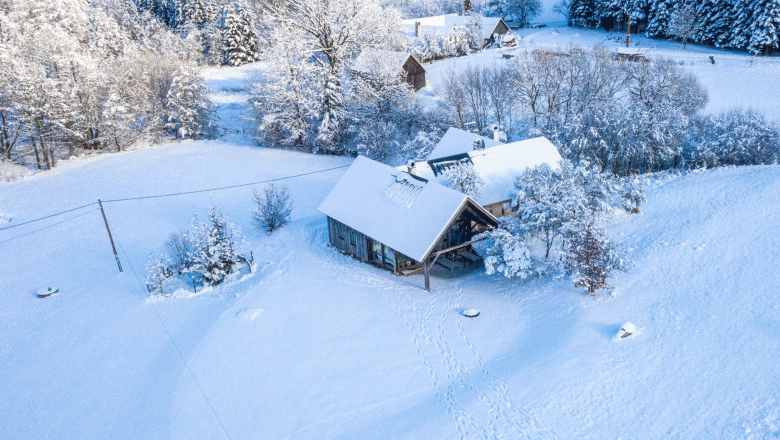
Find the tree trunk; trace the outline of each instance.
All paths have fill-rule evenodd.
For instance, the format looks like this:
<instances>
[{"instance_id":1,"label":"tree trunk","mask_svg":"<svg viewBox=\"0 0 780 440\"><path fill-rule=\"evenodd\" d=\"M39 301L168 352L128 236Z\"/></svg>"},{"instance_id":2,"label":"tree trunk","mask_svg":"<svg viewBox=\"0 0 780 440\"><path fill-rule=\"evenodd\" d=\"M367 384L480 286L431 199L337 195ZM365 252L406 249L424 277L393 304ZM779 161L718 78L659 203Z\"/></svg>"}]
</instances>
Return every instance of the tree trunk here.
<instances>
[{"instance_id":1,"label":"tree trunk","mask_svg":"<svg viewBox=\"0 0 780 440\"><path fill-rule=\"evenodd\" d=\"M40 158L38 150L37 145L33 136L31 134L30 136L30 140L34 150L36 159L37 166L38 170L42 169Z\"/></svg>"},{"instance_id":2,"label":"tree trunk","mask_svg":"<svg viewBox=\"0 0 780 440\"><path fill-rule=\"evenodd\" d=\"M626 48L630 47L629 46L630 40L631 17L631 14L628 14L627 23L626 42Z\"/></svg>"}]
</instances>

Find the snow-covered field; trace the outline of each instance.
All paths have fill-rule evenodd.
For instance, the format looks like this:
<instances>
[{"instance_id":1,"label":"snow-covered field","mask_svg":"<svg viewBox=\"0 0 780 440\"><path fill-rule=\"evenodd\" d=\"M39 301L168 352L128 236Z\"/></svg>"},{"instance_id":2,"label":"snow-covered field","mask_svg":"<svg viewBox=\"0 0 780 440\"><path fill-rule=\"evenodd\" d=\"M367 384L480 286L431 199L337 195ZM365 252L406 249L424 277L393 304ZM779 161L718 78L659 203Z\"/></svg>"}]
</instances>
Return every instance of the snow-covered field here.
<instances>
[{"instance_id":1,"label":"snow-covered field","mask_svg":"<svg viewBox=\"0 0 780 440\"><path fill-rule=\"evenodd\" d=\"M630 36L632 44L650 57L670 58L684 65L687 70L695 75L708 92L709 100L703 113L716 113L738 108L750 108L765 114L769 120L780 121L780 57L753 56L744 52L720 49L709 46L690 44L684 50L681 42L647 38L642 34ZM432 86L425 92L433 94L442 74L451 69L458 69L470 64L497 64L511 62L503 59L502 54L555 48L573 45L583 47L598 45L614 50L625 45L625 33L571 28L559 23L539 29L521 29L515 31L519 41L517 47L489 50L467 57L443 60L425 65L428 79ZM710 61L709 56L715 57L715 65Z\"/></svg>"},{"instance_id":2,"label":"snow-covered field","mask_svg":"<svg viewBox=\"0 0 780 440\"><path fill-rule=\"evenodd\" d=\"M780 436L780 364L775 360L780 347L777 257L780 253L780 165L712 170L668 179L648 191L642 215L613 214L608 230L630 248L638 268L614 278L615 294L598 299L588 298L564 280L506 280L475 269L457 276L434 270L431 293L423 291L421 276L398 277L348 258L327 247L327 225L316 208L341 175L341 169L286 180L294 200L293 223L268 238L251 228L252 186L165 198L106 203L106 212L125 272L118 273L101 215L94 207L0 232L0 439L403 439L499 438L558 439L668 438L760 439ZM246 95L241 78L252 74L248 68L206 71L227 135L220 141L180 142L64 163L55 170L0 185L0 227L95 201L212 188L306 173L350 164L350 159L255 148L241 138L238 117ZM159 251L169 232L189 227L193 208L203 215L213 203L243 229L255 258L255 272L196 295L183 289L162 300L149 300L139 280L149 251ZM627 320L642 330L633 338L617 341L613 337ZM35 290L51 285L60 291L40 300ZM473 320L458 314L469 307L481 310Z\"/></svg>"}]
</instances>

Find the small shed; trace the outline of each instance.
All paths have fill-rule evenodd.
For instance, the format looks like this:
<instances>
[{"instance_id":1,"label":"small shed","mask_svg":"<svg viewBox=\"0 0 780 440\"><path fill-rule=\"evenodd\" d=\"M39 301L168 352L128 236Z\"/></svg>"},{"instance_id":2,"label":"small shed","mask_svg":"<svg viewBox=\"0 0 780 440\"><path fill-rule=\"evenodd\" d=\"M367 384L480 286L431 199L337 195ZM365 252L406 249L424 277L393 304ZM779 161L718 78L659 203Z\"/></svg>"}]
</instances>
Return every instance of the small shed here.
<instances>
[{"instance_id":1,"label":"small shed","mask_svg":"<svg viewBox=\"0 0 780 440\"><path fill-rule=\"evenodd\" d=\"M410 53L406 52L396 52L370 48L365 48L355 60L351 68L352 74L363 75L371 75L383 69L402 69L406 76L407 83L416 91L426 86L426 71L420 61Z\"/></svg>"},{"instance_id":2,"label":"small shed","mask_svg":"<svg viewBox=\"0 0 780 440\"><path fill-rule=\"evenodd\" d=\"M468 251L476 235L498 225L497 219L468 196L439 184L361 156L356 159L319 207L319 211L327 216L329 240L331 245L361 261L402 274L423 272L426 290L430 290L429 271L439 258L448 254Z\"/></svg>"}]
</instances>

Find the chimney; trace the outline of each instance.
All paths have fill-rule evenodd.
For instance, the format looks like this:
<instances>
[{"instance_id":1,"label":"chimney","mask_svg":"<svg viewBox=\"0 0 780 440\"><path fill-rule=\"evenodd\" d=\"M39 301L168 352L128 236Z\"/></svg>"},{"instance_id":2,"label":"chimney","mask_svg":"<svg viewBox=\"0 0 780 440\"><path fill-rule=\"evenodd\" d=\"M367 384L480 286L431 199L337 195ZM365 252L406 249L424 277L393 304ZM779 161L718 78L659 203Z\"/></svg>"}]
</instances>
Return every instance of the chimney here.
<instances>
[{"instance_id":1,"label":"chimney","mask_svg":"<svg viewBox=\"0 0 780 440\"><path fill-rule=\"evenodd\" d=\"M415 161L409 161L407 166L408 170L407 172L411 175L417 175L416 172L416 165Z\"/></svg>"},{"instance_id":2,"label":"chimney","mask_svg":"<svg viewBox=\"0 0 780 440\"><path fill-rule=\"evenodd\" d=\"M500 134L499 127L496 123L495 125L494 123L492 132L493 134L493 140L496 141L500 141Z\"/></svg>"},{"instance_id":3,"label":"chimney","mask_svg":"<svg viewBox=\"0 0 780 440\"><path fill-rule=\"evenodd\" d=\"M415 37L419 37L421 23L418 21L416 22L415 23Z\"/></svg>"},{"instance_id":4,"label":"chimney","mask_svg":"<svg viewBox=\"0 0 780 440\"><path fill-rule=\"evenodd\" d=\"M480 139L480 138L476 133L475 136L473 147L474 150L481 150L485 148L485 146L484 141Z\"/></svg>"}]
</instances>

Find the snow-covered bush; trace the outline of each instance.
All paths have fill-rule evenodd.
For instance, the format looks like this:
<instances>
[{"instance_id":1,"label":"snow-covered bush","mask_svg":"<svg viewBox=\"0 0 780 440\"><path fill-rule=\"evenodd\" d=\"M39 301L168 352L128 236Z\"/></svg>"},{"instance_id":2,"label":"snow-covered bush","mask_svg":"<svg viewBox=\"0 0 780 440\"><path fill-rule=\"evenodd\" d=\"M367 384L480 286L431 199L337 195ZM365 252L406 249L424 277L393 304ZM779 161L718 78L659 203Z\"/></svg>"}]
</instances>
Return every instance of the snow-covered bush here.
<instances>
[{"instance_id":1,"label":"snow-covered bush","mask_svg":"<svg viewBox=\"0 0 780 440\"><path fill-rule=\"evenodd\" d=\"M383 162L394 156L398 155L400 148L398 140L399 137L398 128L393 122L381 121L369 121L362 125L359 131L357 148L359 153L365 156L378 161Z\"/></svg>"},{"instance_id":2,"label":"snow-covered bush","mask_svg":"<svg viewBox=\"0 0 780 440\"><path fill-rule=\"evenodd\" d=\"M269 234L284 226L289 222L292 209L292 203L289 189L284 185L278 186L273 183L268 183L261 192L255 189L254 196L255 209L253 212L254 225L259 229Z\"/></svg>"},{"instance_id":3,"label":"snow-covered bush","mask_svg":"<svg viewBox=\"0 0 780 440\"><path fill-rule=\"evenodd\" d=\"M641 185L637 182L629 181L631 182L626 183L623 189L623 194L621 202L623 208L630 213L640 213L639 207L645 200L645 196Z\"/></svg>"},{"instance_id":4,"label":"snow-covered bush","mask_svg":"<svg viewBox=\"0 0 780 440\"><path fill-rule=\"evenodd\" d=\"M194 258L197 250L197 243L193 239L190 232L172 232L164 246L171 262L171 268L180 274L188 272L195 264Z\"/></svg>"},{"instance_id":5,"label":"snow-covered bush","mask_svg":"<svg viewBox=\"0 0 780 440\"><path fill-rule=\"evenodd\" d=\"M684 156L688 166L693 168L704 167L708 168L726 165L755 165L776 163L780 157L780 128L767 122L763 115L749 110L734 110L722 114L703 118L694 128L693 133L690 137Z\"/></svg>"},{"instance_id":6,"label":"snow-covered bush","mask_svg":"<svg viewBox=\"0 0 780 440\"><path fill-rule=\"evenodd\" d=\"M444 172L444 176L448 182L448 187L458 190L463 193L472 198L478 198L483 194L486 183L476 170L472 164L466 163L458 163L453 166Z\"/></svg>"},{"instance_id":7,"label":"snow-covered bush","mask_svg":"<svg viewBox=\"0 0 780 440\"><path fill-rule=\"evenodd\" d=\"M511 232L503 227L499 227L474 238L486 238L484 241L475 245L475 250L483 256L487 275L497 273L501 274L508 278L516 277L525 278L533 273L533 261L528 247L522 234L517 231Z\"/></svg>"},{"instance_id":8,"label":"snow-covered bush","mask_svg":"<svg viewBox=\"0 0 780 440\"><path fill-rule=\"evenodd\" d=\"M212 207L209 213L209 221L205 223L198 222L197 217L193 221L192 230L197 249L194 255L194 264L191 271L199 273L206 284L213 285L218 285L234 270L234 266L239 262L239 256L236 247L240 237L240 229L228 222L228 220L216 207Z\"/></svg>"},{"instance_id":9,"label":"snow-covered bush","mask_svg":"<svg viewBox=\"0 0 780 440\"><path fill-rule=\"evenodd\" d=\"M164 255L152 253L150 256L146 264L147 278L147 285L153 294L164 295L163 286L170 281L173 273L170 267L170 263Z\"/></svg>"},{"instance_id":10,"label":"snow-covered bush","mask_svg":"<svg viewBox=\"0 0 780 440\"><path fill-rule=\"evenodd\" d=\"M401 148L404 159L417 161L422 160L426 160L443 136L443 131L437 128L434 128L430 130L422 130L416 133L415 137L405 142Z\"/></svg>"}]
</instances>

